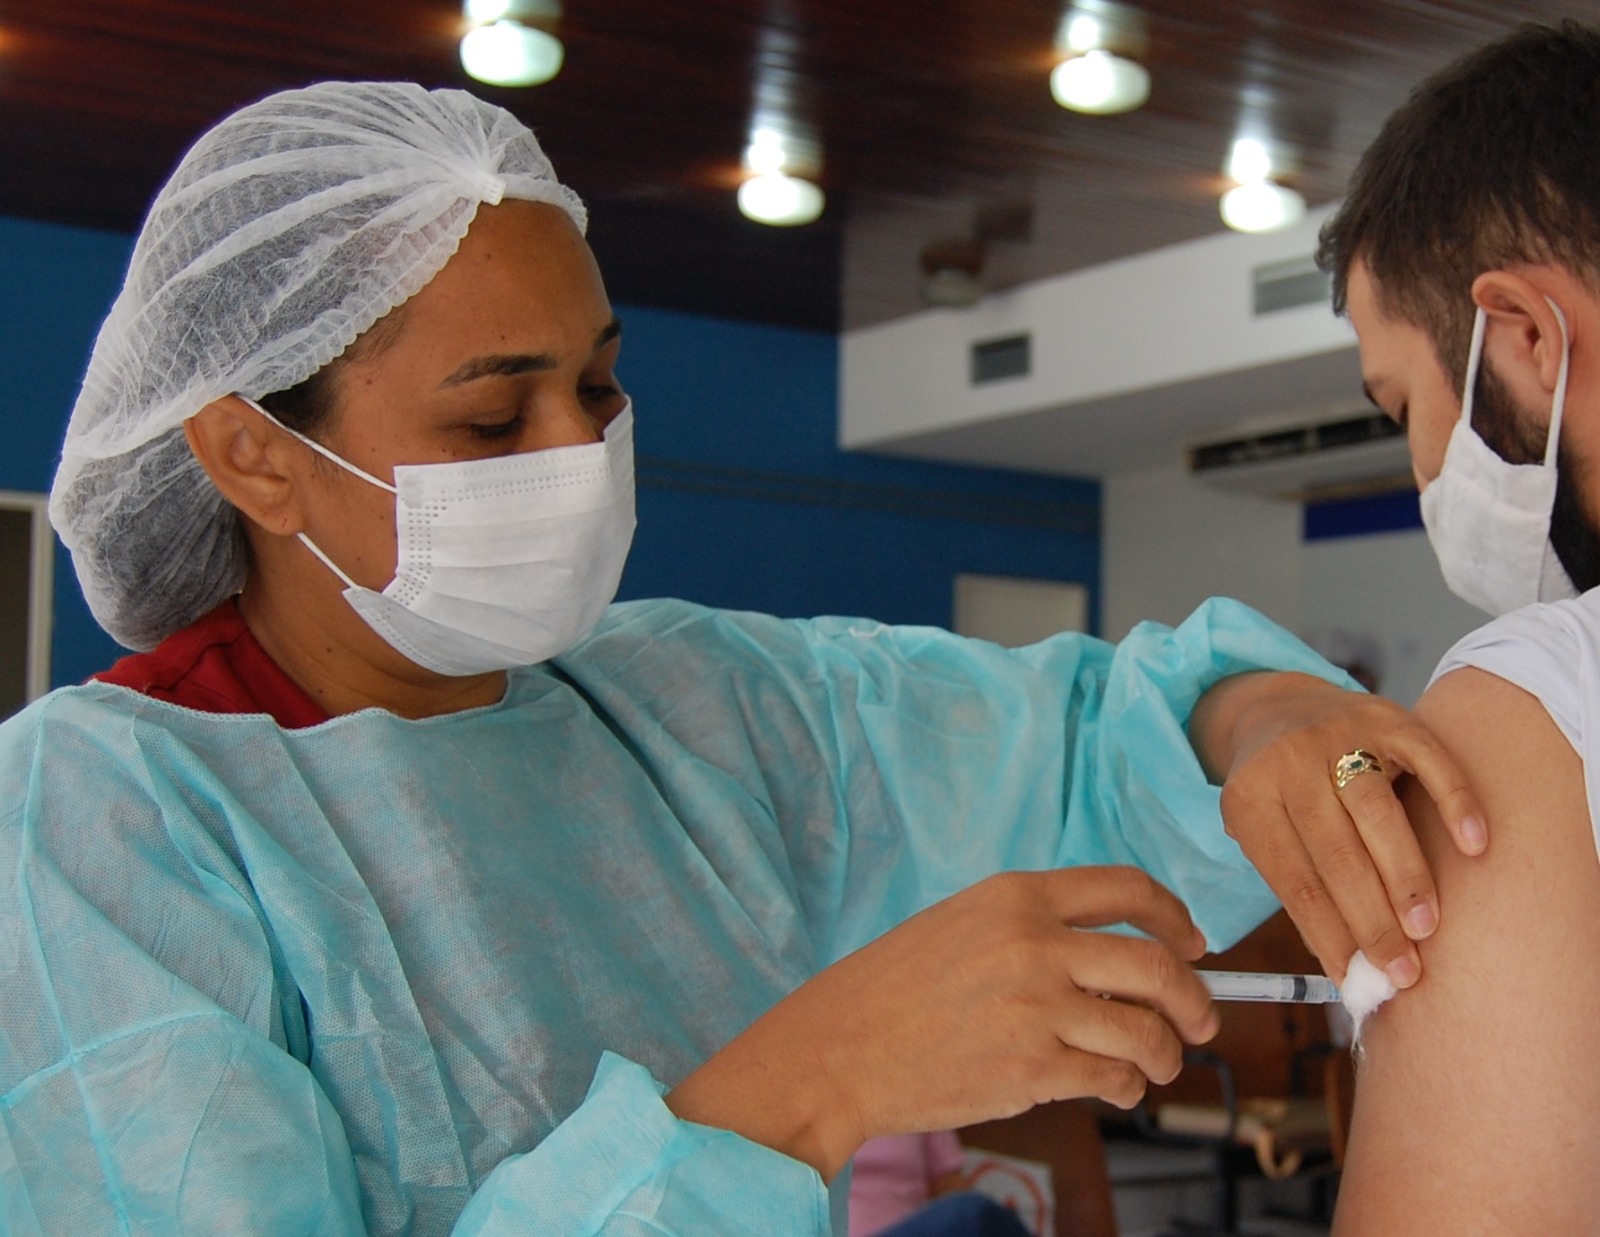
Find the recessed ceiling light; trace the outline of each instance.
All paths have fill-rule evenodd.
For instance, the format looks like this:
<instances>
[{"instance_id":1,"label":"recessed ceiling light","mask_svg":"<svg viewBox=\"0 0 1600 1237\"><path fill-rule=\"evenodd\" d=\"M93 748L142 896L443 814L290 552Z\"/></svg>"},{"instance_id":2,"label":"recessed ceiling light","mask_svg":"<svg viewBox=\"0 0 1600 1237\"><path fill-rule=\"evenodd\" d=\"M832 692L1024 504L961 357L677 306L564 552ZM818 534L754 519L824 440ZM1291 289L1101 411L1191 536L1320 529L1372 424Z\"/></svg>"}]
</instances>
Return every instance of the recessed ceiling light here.
<instances>
[{"instance_id":1,"label":"recessed ceiling light","mask_svg":"<svg viewBox=\"0 0 1600 1237\"><path fill-rule=\"evenodd\" d=\"M1100 115L1131 111L1149 99L1150 75L1140 62L1146 45L1144 16L1136 7L1113 0L1072 0L1058 22L1055 40L1056 54L1062 58L1051 73L1051 94L1061 106L1080 112Z\"/></svg>"},{"instance_id":2,"label":"recessed ceiling light","mask_svg":"<svg viewBox=\"0 0 1600 1237\"><path fill-rule=\"evenodd\" d=\"M1263 180L1236 186L1221 197L1220 215L1227 227L1244 232L1267 232L1289 226L1304 217L1306 206L1303 196L1297 192L1268 180Z\"/></svg>"},{"instance_id":3,"label":"recessed ceiling light","mask_svg":"<svg viewBox=\"0 0 1600 1237\"><path fill-rule=\"evenodd\" d=\"M1051 75L1051 92L1056 101L1063 107L1080 112L1099 115L1120 113L1136 109L1148 100L1151 80L1146 69L1136 62L1098 48L1065 60L1057 65Z\"/></svg>"},{"instance_id":4,"label":"recessed ceiling light","mask_svg":"<svg viewBox=\"0 0 1600 1237\"><path fill-rule=\"evenodd\" d=\"M512 20L502 19L491 24L474 28L461 39L460 60L468 74L485 83L506 86L526 86L542 84L557 75L565 58L561 42L548 33Z\"/></svg>"},{"instance_id":5,"label":"recessed ceiling light","mask_svg":"<svg viewBox=\"0 0 1600 1237\"><path fill-rule=\"evenodd\" d=\"M1242 232L1267 232L1289 226L1303 217L1307 205L1301 194L1278 183L1272 178L1284 161L1282 148L1275 159L1268 139L1257 136L1240 136L1233 141L1226 167L1227 174L1238 183L1223 195L1220 202L1221 217L1228 227ZM1292 157L1286 161L1292 165Z\"/></svg>"},{"instance_id":6,"label":"recessed ceiling light","mask_svg":"<svg viewBox=\"0 0 1600 1237\"><path fill-rule=\"evenodd\" d=\"M562 12L558 0L465 0L463 10L473 28L462 37L459 50L461 63L468 74L479 81L502 86L532 86L548 81L558 74L565 58L562 42L552 34L529 21L549 24L558 20Z\"/></svg>"},{"instance_id":7,"label":"recessed ceiling light","mask_svg":"<svg viewBox=\"0 0 1600 1237\"><path fill-rule=\"evenodd\" d=\"M740 185L737 196L739 208L745 216L757 222L779 226L791 226L810 223L820 216L824 203L823 191L811 182L779 172L769 172L749 178Z\"/></svg>"}]
</instances>

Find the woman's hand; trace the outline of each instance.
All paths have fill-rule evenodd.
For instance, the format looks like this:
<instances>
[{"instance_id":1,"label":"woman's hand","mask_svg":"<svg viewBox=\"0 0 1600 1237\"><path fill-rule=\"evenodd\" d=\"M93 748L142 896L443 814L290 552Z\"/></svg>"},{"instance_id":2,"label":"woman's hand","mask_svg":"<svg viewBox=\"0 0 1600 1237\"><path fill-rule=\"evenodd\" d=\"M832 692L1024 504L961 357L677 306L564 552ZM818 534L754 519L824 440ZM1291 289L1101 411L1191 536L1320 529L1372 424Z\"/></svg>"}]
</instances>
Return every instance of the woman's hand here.
<instances>
[{"instance_id":1,"label":"woman's hand","mask_svg":"<svg viewBox=\"0 0 1600 1237\"><path fill-rule=\"evenodd\" d=\"M1181 1066L1182 1042L1204 1043L1220 1026L1204 985L1187 966L1206 946L1184 908L1172 895L1136 869L1100 867L996 875L921 912L798 988L670 1093L666 1102L680 1118L735 1131L810 1163L829 1180L869 1136L955 1127L1016 1114L1041 1102L1094 1095L1125 1108L1137 1103L1149 1081L1170 1082ZM1125 921L1150 935L1147 939L1083 930Z\"/></svg>"},{"instance_id":2,"label":"woman's hand","mask_svg":"<svg viewBox=\"0 0 1600 1237\"><path fill-rule=\"evenodd\" d=\"M1221 782L1224 826L1279 897L1329 976L1340 982L1349 959L1359 947L1400 988L1411 986L1420 976L1422 963L1414 942L1430 936L1439 924L1439 901L1431 872L1392 784L1399 775L1413 775L1433 799L1457 847L1466 855L1480 854L1487 845L1485 817L1463 771L1430 730L1404 708L1383 698L1347 691L1308 675L1257 672L1224 680L1203 697L1190 720L1191 739L1209 775ZM1376 756L1382 771L1356 773L1341 790L1333 776L1340 757L1359 750Z\"/></svg>"}]
</instances>

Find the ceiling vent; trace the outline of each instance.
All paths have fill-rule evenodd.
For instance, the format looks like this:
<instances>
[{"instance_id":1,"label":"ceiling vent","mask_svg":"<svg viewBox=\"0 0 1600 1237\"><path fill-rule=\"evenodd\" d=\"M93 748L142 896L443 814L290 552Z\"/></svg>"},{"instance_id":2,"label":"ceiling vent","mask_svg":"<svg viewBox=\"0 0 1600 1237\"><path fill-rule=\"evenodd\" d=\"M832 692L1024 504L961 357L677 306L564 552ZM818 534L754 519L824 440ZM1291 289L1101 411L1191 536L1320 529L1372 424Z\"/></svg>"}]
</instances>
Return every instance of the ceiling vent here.
<instances>
[{"instance_id":1,"label":"ceiling vent","mask_svg":"<svg viewBox=\"0 0 1600 1237\"><path fill-rule=\"evenodd\" d=\"M1319 268L1313 256L1257 266L1251 270L1252 312L1255 317L1312 304L1331 305L1332 297L1331 274Z\"/></svg>"},{"instance_id":2,"label":"ceiling vent","mask_svg":"<svg viewBox=\"0 0 1600 1237\"><path fill-rule=\"evenodd\" d=\"M970 383L976 385L1005 379L1025 377L1031 373L1031 335L1026 332L1006 337L976 342L971 346L969 375Z\"/></svg>"},{"instance_id":3,"label":"ceiling vent","mask_svg":"<svg viewBox=\"0 0 1600 1237\"><path fill-rule=\"evenodd\" d=\"M1328 407L1291 421L1246 428L1191 444L1185 449L1190 476L1208 484L1262 496L1303 501L1317 501L1412 488L1414 481L1404 432L1390 419L1364 403Z\"/></svg>"}]
</instances>

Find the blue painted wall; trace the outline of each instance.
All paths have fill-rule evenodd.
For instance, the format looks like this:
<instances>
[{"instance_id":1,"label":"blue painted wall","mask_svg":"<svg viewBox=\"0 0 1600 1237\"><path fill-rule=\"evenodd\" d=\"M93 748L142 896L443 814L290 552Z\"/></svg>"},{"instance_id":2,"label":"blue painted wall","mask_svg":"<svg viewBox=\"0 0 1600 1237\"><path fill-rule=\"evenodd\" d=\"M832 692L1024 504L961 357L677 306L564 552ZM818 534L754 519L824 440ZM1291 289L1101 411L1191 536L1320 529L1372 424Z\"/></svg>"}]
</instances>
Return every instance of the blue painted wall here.
<instances>
[{"instance_id":1,"label":"blue painted wall","mask_svg":"<svg viewBox=\"0 0 1600 1237\"><path fill-rule=\"evenodd\" d=\"M1303 539L1307 542L1423 528L1418 492L1412 488L1390 493L1306 504L1303 514Z\"/></svg>"},{"instance_id":2,"label":"blue painted wall","mask_svg":"<svg viewBox=\"0 0 1600 1237\"><path fill-rule=\"evenodd\" d=\"M837 342L833 336L621 305L626 337L620 374L636 405L640 529L622 588L623 597L675 595L715 605L792 615L854 613L896 622L949 625L954 574L965 571L1085 582L1098 596L1100 495L1098 484L847 454L836 448ZM119 286L132 241L126 237L0 217L0 361L8 381L0 386L0 489L47 490L62 433L98 324ZM75 682L112 661L120 652L89 617L64 553L58 558L53 681Z\"/></svg>"},{"instance_id":3,"label":"blue painted wall","mask_svg":"<svg viewBox=\"0 0 1600 1237\"><path fill-rule=\"evenodd\" d=\"M0 489L47 492L52 477L64 428L100 321L119 288L131 248L131 237L0 217L0 372L6 379L0 383ZM113 661L122 651L95 623L82 599L65 550L58 543L55 567L52 683L76 682Z\"/></svg>"},{"instance_id":4,"label":"blue painted wall","mask_svg":"<svg viewBox=\"0 0 1600 1237\"><path fill-rule=\"evenodd\" d=\"M964 571L1082 581L1097 589L1099 576L1099 484L844 453L836 447L838 347L830 335L625 307L621 375L636 404L640 527L623 588L624 596L670 595L794 616L821 613L862 614L892 622L950 624L953 575Z\"/></svg>"}]
</instances>

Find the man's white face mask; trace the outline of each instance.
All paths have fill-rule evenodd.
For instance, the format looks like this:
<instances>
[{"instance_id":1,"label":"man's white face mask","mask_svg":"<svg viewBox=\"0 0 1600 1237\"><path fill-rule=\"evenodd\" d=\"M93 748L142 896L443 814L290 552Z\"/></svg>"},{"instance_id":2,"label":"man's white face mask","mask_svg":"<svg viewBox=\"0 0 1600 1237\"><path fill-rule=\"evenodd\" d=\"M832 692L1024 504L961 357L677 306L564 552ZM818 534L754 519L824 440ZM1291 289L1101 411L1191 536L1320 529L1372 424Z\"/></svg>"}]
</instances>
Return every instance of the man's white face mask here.
<instances>
[{"instance_id":1,"label":"man's white face mask","mask_svg":"<svg viewBox=\"0 0 1600 1237\"><path fill-rule=\"evenodd\" d=\"M1542 464L1512 464L1501 457L1472 429L1471 418L1486 324L1484 309L1477 310L1463 392L1461 417L1453 429L1439 475L1421 492L1420 503L1424 525L1448 586L1458 596L1496 617L1534 602L1571 598L1577 594L1550 541L1550 525L1558 478L1558 446L1566 396L1569 350L1565 317L1553 300L1549 302L1561 328L1563 350Z\"/></svg>"},{"instance_id":2,"label":"man's white face mask","mask_svg":"<svg viewBox=\"0 0 1600 1237\"><path fill-rule=\"evenodd\" d=\"M380 592L359 586L302 533L298 538L345 583L344 597L375 632L409 660L443 675L465 676L537 663L567 651L591 631L615 596L635 528L631 402L607 425L602 442L450 463L395 466L393 486L345 461L325 447L287 427L282 428L347 471L396 495L397 562L394 579ZM252 401L245 401L276 424L282 424Z\"/></svg>"}]
</instances>

